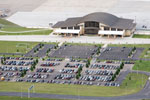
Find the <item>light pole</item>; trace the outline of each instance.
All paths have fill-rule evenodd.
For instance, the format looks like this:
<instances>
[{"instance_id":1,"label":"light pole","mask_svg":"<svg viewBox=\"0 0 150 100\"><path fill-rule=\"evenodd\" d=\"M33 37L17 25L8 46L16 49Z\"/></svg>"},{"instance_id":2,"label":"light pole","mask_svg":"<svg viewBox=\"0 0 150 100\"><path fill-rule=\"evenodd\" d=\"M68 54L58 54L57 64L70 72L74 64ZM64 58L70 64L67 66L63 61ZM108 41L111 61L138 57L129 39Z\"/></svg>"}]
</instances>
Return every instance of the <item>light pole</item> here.
<instances>
[{"instance_id":1,"label":"light pole","mask_svg":"<svg viewBox=\"0 0 150 100\"><path fill-rule=\"evenodd\" d=\"M137 74L138 76L138 71L139 63L137 66Z\"/></svg>"},{"instance_id":2,"label":"light pole","mask_svg":"<svg viewBox=\"0 0 150 100\"><path fill-rule=\"evenodd\" d=\"M136 15L135 17L135 24L136 22Z\"/></svg>"},{"instance_id":3,"label":"light pole","mask_svg":"<svg viewBox=\"0 0 150 100\"><path fill-rule=\"evenodd\" d=\"M22 85L21 87L21 99L22 97Z\"/></svg>"}]
</instances>

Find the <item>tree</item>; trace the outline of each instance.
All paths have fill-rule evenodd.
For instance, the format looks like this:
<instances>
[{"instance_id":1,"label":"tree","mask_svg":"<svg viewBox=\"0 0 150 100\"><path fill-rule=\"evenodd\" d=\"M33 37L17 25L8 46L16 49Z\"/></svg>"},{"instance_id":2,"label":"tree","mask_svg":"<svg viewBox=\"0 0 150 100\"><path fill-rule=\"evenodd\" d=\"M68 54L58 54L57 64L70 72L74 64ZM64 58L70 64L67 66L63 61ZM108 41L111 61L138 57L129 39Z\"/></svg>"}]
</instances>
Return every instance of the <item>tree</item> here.
<instances>
[{"instance_id":1,"label":"tree","mask_svg":"<svg viewBox=\"0 0 150 100\"><path fill-rule=\"evenodd\" d=\"M120 69L123 69L124 65L123 61L120 65Z\"/></svg>"},{"instance_id":2,"label":"tree","mask_svg":"<svg viewBox=\"0 0 150 100\"><path fill-rule=\"evenodd\" d=\"M89 66L87 62L86 64L86 68L89 68Z\"/></svg>"},{"instance_id":3,"label":"tree","mask_svg":"<svg viewBox=\"0 0 150 100\"><path fill-rule=\"evenodd\" d=\"M4 64L4 62L2 58L1 60L1 64Z\"/></svg>"},{"instance_id":4,"label":"tree","mask_svg":"<svg viewBox=\"0 0 150 100\"><path fill-rule=\"evenodd\" d=\"M34 53L36 53L36 50L34 50Z\"/></svg>"},{"instance_id":5,"label":"tree","mask_svg":"<svg viewBox=\"0 0 150 100\"><path fill-rule=\"evenodd\" d=\"M129 80L131 80L131 76L130 75Z\"/></svg>"},{"instance_id":6,"label":"tree","mask_svg":"<svg viewBox=\"0 0 150 100\"><path fill-rule=\"evenodd\" d=\"M36 63L38 63L38 59L36 59Z\"/></svg>"},{"instance_id":7,"label":"tree","mask_svg":"<svg viewBox=\"0 0 150 100\"><path fill-rule=\"evenodd\" d=\"M32 66L30 69L32 72L34 70Z\"/></svg>"},{"instance_id":8,"label":"tree","mask_svg":"<svg viewBox=\"0 0 150 100\"><path fill-rule=\"evenodd\" d=\"M39 51L39 48L37 48L37 51Z\"/></svg>"},{"instance_id":9,"label":"tree","mask_svg":"<svg viewBox=\"0 0 150 100\"><path fill-rule=\"evenodd\" d=\"M19 49L17 49L17 52L19 52Z\"/></svg>"},{"instance_id":10,"label":"tree","mask_svg":"<svg viewBox=\"0 0 150 100\"><path fill-rule=\"evenodd\" d=\"M76 79L79 79L78 73L76 76Z\"/></svg>"},{"instance_id":11,"label":"tree","mask_svg":"<svg viewBox=\"0 0 150 100\"><path fill-rule=\"evenodd\" d=\"M3 60L6 61L6 57L4 57Z\"/></svg>"}]
</instances>

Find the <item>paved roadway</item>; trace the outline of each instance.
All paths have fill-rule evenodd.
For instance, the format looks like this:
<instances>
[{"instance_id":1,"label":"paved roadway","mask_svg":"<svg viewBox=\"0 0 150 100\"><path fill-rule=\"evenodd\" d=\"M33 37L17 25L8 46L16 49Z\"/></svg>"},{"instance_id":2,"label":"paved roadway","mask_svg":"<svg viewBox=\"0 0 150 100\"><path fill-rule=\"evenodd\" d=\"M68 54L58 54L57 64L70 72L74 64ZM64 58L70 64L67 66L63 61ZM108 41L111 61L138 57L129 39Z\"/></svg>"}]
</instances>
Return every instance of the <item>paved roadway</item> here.
<instances>
[{"instance_id":1,"label":"paved roadway","mask_svg":"<svg viewBox=\"0 0 150 100\"><path fill-rule=\"evenodd\" d=\"M149 99L150 97L150 81L147 81L143 89L139 92L138 93L125 96L111 97L98 97L84 96L80 96L64 95L48 94L32 93L31 92L31 97L45 98L49 98L64 99L70 99L85 100L136 100L145 99ZM0 96L21 96L21 93L11 92L0 92ZM146 72L139 71L138 73L142 73L148 75L150 75L150 73ZM27 97L28 95L28 93L22 93L23 98L24 97ZM131 71L135 73L136 72L138 71Z\"/></svg>"},{"instance_id":2,"label":"paved roadway","mask_svg":"<svg viewBox=\"0 0 150 100\"><path fill-rule=\"evenodd\" d=\"M0 36L0 40L13 41L30 41L35 42L33 41L44 42L69 42L73 43L71 42L76 43L95 43L110 44L150 44L150 39L142 39L127 37L123 38L119 38L113 39L115 38L109 38L109 39L106 37L92 36L88 36L72 37L65 37L53 35L24 35L18 36L20 35L16 36L18 35L6 35L4 36Z\"/></svg>"}]
</instances>

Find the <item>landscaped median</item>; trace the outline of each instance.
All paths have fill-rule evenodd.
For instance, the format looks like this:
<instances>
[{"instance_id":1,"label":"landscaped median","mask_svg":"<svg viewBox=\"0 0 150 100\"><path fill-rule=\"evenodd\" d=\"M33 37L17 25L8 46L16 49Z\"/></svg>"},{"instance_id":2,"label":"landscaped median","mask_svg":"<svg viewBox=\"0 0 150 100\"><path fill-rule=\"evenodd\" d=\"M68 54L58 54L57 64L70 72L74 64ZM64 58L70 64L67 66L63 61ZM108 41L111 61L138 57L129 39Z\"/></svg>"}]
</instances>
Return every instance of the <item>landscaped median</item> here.
<instances>
[{"instance_id":1,"label":"landscaped median","mask_svg":"<svg viewBox=\"0 0 150 100\"><path fill-rule=\"evenodd\" d=\"M68 95L72 95L89 96L105 96L103 97L112 96L119 96L131 94L137 93L139 91L143 88L148 78L148 76L142 74L130 73L123 82L121 86L119 87L112 87L96 86L78 85L71 85L57 84L39 83L34 83L35 88L35 92L38 93L55 94ZM27 92L29 87L34 84L32 83L27 83L19 82L21 83L11 82L0 82L0 92L21 92L21 87L23 92ZM140 80L144 79L143 80L143 81Z\"/></svg>"}]
</instances>

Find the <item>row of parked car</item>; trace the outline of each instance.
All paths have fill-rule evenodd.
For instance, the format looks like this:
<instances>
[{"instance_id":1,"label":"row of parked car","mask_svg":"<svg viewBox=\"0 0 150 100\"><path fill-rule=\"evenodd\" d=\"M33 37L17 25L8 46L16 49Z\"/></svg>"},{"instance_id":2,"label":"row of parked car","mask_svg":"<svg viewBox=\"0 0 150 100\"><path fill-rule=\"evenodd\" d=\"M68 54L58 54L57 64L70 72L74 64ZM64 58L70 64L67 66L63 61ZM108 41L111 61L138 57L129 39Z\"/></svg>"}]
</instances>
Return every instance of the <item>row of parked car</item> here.
<instances>
[{"instance_id":1,"label":"row of parked car","mask_svg":"<svg viewBox=\"0 0 150 100\"><path fill-rule=\"evenodd\" d=\"M53 63L49 62L45 62L40 65L43 67L48 67L57 66L61 64L59 63Z\"/></svg>"},{"instance_id":2,"label":"row of parked car","mask_svg":"<svg viewBox=\"0 0 150 100\"><path fill-rule=\"evenodd\" d=\"M110 76L111 75L112 76L113 75L113 71L107 70L87 70L84 72L88 75L106 75Z\"/></svg>"},{"instance_id":3,"label":"row of parked car","mask_svg":"<svg viewBox=\"0 0 150 100\"><path fill-rule=\"evenodd\" d=\"M0 75L3 75L3 72L0 72Z\"/></svg>"},{"instance_id":4,"label":"row of parked car","mask_svg":"<svg viewBox=\"0 0 150 100\"><path fill-rule=\"evenodd\" d=\"M4 65L10 65L23 66L28 66L33 64L33 61L26 62L24 61L6 61L5 60Z\"/></svg>"},{"instance_id":5,"label":"row of parked car","mask_svg":"<svg viewBox=\"0 0 150 100\"><path fill-rule=\"evenodd\" d=\"M79 79L79 80L86 81L95 81L106 82L110 82L112 80L112 76L100 76L86 75L82 75Z\"/></svg>"},{"instance_id":6,"label":"row of parked car","mask_svg":"<svg viewBox=\"0 0 150 100\"><path fill-rule=\"evenodd\" d=\"M124 64L134 64L134 62L129 61L125 61Z\"/></svg>"},{"instance_id":7,"label":"row of parked car","mask_svg":"<svg viewBox=\"0 0 150 100\"><path fill-rule=\"evenodd\" d=\"M43 79L42 80L38 79L34 79L32 80L28 79L27 81L26 79L26 82L39 83L40 83L49 82Z\"/></svg>"},{"instance_id":8,"label":"row of parked car","mask_svg":"<svg viewBox=\"0 0 150 100\"><path fill-rule=\"evenodd\" d=\"M70 62L81 62L86 63L88 61L86 60L73 59L70 59Z\"/></svg>"},{"instance_id":9,"label":"row of parked car","mask_svg":"<svg viewBox=\"0 0 150 100\"><path fill-rule=\"evenodd\" d=\"M113 65L101 64L93 64L89 66L91 67L89 68L95 68L93 69L99 68L97 69L102 69L115 70L121 67L118 65Z\"/></svg>"},{"instance_id":10,"label":"row of parked car","mask_svg":"<svg viewBox=\"0 0 150 100\"><path fill-rule=\"evenodd\" d=\"M3 71L21 71L25 70L27 71L31 68L27 67L12 67L4 66L0 66L0 70Z\"/></svg>"},{"instance_id":11,"label":"row of parked car","mask_svg":"<svg viewBox=\"0 0 150 100\"><path fill-rule=\"evenodd\" d=\"M62 84L70 84L83 85L95 85L99 86L102 85L102 84L98 82L98 83L91 82L87 81L77 81L63 80L64 81L60 80L62 81L58 80L51 80L37 79L31 79L33 80L29 79L26 80L22 79L16 79L16 82L21 82L25 81L26 82L39 83L49 83ZM119 87L120 85L119 84L114 82L114 83L107 82L103 85L106 86L114 86Z\"/></svg>"},{"instance_id":12,"label":"row of parked car","mask_svg":"<svg viewBox=\"0 0 150 100\"><path fill-rule=\"evenodd\" d=\"M36 71L37 73L41 72L39 73L53 73L54 71L54 69L44 68L37 68Z\"/></svg>"},{"instance_id":13,"label":"row of parked car","mask_svg":"<svg viewBox=\"0 0 150 100\"><path fill-rule=\"evenodd\" d=\"M8 60L33 60L33 58L20 57L5 57L7 61ZM4 58L3 56L2 58Z\"/></svg>"},{"instance_id":14,"label":"row of parked car","mask_svg":"<svg viewBox=\"0 0 150 100\"><path fill-rule=\"evenodd\" d=\"M84 67L84 64L78 64L80 63L76 64L72 64L68 63L65 65L65 68L77 68Z\"/></svg>"},{"instance_id":15,"label":"row of parked car","mask_svg":"<svg viewBox=\"0 0 150 100\"><path fill-rule=\"evenodd\" d=\"M114 61L108 60L106 61L105 62L105 63L112 64L121 64L121 61Z\"/></svg>"},{"instance_id":16,"label":"row of parked car","mask_svg":"<svg viewBox=\"0 0 150 100\"><path fill-rule=\"evenodd\" d=\"M20 78L21 74L20 72L5 72L5 74L4 72L2 76L6 78L6 77L11 78L15 76L19 76Z\"/></svg>"},{"instance_id":17,"label":"row of parked car","mask_svg":"<svg viewBox=\"0 0 150 100\"><path fill-rule=\"evenodd\" d=\"M71 78L75 78L75 75L71 74L61 74L57 75L53 78L55 79L68 80L73 79Z\"/></svg>"},{"instance_id":18,"label":"row of parked car","mask_svg":"<svg viewBox=\"0 0 150 100\"><path fill-rule=\"evenodd\" d=\"M49 58L45 61L63 61L63 59L55 59Z\"/></svg>"},{"instance_id":19,"label":"row of parked car","mask_svg":"<svg viewBox=\"0 0 150 100\"><path fill-rule=\"evenodd\" d=\"M60 70L60 73L64 73L71 74L77 73L79 71L76 69L64 69Z\"/></svg>"},{"instance_id":20,"label":"row of parked car","mask_svg":"<svg viewBox=\"0 0 150 100\"><path fill-rule=\"evenodd\" d=\"M117 83L105 83L104 86L114 86L119 87L121 85Z\"/></svg>"},{"instance_id":21,"label":"row of parked car","mask_svg":"<svg viewBox=\"0 0 150 100\"><path fill-rule=\"evenodd\" d=\"M28 74L27 77L28 78L41 79L47 79L49 76L49 74L45 74L35 73L33 74Z\"/></svg>"}]
</instances>

